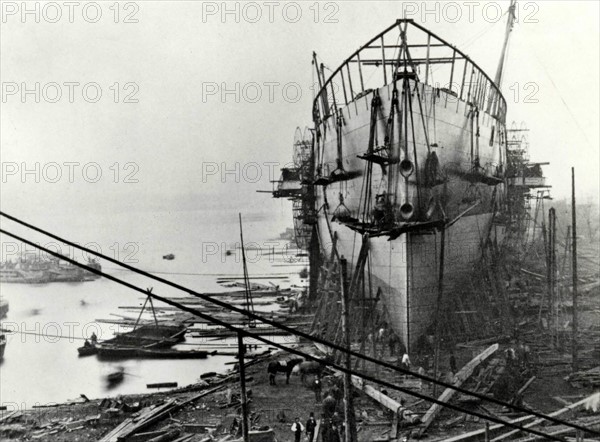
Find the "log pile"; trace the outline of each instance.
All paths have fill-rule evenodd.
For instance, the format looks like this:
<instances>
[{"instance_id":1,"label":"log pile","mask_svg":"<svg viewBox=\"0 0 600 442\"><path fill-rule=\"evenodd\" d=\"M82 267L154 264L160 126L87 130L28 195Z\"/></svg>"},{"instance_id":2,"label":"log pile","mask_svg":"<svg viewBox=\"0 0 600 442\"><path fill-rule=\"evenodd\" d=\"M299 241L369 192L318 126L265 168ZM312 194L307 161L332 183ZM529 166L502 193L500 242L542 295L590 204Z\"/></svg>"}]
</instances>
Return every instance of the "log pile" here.
<instances>
[{"instance_id":1,"label":"log pile","mask_svg":"<svg viewBox=\"0 0 600 442\"><path fill-rule=\"evenodd\" d=\"M583 387L585 386L596 387L600 386L600 366L587 370L573 373L565 378L572 385L576 387Z\"/></svg>"}]
</instances>

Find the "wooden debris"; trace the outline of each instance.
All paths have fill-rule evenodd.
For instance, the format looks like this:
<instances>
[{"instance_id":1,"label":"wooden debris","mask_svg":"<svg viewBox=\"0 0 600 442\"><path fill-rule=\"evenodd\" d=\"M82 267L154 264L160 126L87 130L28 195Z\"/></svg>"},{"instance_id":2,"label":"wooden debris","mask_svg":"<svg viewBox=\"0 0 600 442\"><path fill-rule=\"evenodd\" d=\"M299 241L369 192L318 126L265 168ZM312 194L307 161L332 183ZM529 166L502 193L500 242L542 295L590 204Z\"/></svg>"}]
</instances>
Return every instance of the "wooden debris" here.
<instances>
[{"instance_id":1,"label":"wooden debris","mask_svg":"<svg viewBox=\"0 0 600 442\"><path fill-rule=\"evenodd\" d=\"M456 375L453 384L456 387L461 386L473 373L476 367L498 350L499 346L498 344L494 344L473 359L462 368ZM419 434L423 434L431 424L443 407L442 405L434 404L430 408L422 418L423 426ZM438 400L446 403L453 397L457 390L447 388L438 399Z\"/></svg>"},{"instance_id":2,"label":"wooden debris","mask_svg":"<svg viewBox=\"0 0 600 442\"><path fill-rule=\"evenodd\" d=\"M574 409L585 404L589 398L587 398L582 400L549 414L547 415L550 417L556 417ZM515 435L521 431L516 429L491 440L492 442L496 442L507 439ZM545 421L545 419L539 418L528 424L524 425L525 428L529 428L534 427Z\"/></svg>"},{"instance_id":3,"label":"wooden debris","mask_svg":"<svg viewBox=\"0 0 600 442\"><path fill-rule=\"evenodd\" d=\"M564 379L568 381L574 386L590 386L595 387L600 385L600 366L585 371L581 371L573 373Z\"/></svg>"}]
</instances>

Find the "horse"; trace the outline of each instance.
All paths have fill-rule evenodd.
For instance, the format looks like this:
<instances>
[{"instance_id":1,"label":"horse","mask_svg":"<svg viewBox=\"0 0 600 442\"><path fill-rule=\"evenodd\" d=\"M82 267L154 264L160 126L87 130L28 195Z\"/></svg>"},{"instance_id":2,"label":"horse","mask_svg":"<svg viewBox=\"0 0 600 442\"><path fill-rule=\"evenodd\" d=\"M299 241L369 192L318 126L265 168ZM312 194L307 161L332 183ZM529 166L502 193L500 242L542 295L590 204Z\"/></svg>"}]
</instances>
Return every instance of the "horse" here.
<instances>
[{"instance_id":1,"label":"horse","mask_svg":"<svg viewBox=\"0 0 600 442\"><path fill-rule=\"evenodd\" d=\"M301 375L301 380L304 385L306 376L307 375L315 375L320 378L322 374L326 367L325 363L314 361L306 361L299 364L299 371ZM332 358L326 355L325 360L331 362Z\"/></svg>"},{"instance_id":2,"label":"horse","mask_svg":"<svg viewBox=\"0 0 600 442\"><path fill-rule=\"evenodd\" d=\"M305 360L302 358L293 358L295 359L273 361L268 364L267 371L269 375L269 381L270 385L276 385L275 377L278 372L282 372L286 374L286 384L289 384L289 379L291 374L294 367Z\"/></svg>"}]
</instances>

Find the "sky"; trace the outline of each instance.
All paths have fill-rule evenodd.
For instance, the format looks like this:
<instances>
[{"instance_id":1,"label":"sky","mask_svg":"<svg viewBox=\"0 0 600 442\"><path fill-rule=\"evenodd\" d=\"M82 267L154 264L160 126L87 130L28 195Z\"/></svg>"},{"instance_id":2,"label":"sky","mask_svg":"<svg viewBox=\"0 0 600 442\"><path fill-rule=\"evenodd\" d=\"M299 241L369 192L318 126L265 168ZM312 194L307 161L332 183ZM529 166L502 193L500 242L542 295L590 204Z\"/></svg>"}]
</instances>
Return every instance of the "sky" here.
<instances>
[{"instance_id":1,"label":"sky","mask_svg":"<svg viewBox=\"0 0 600 442\"><path fill-rule=\"evenodd\" d=\"M39 219L42 215L65 213L109 214L113 212L229 208L287 211L290 207L255 191L272 189L270 181L278 178L278 168L290 163L295 127L310 126L314 78L311 62L313 49L327 66L334 70L348 55L404 14L463 50L493 77L501 48L508 2L192 2L176 1L48 3L3 1L0 34L0 77L2 88L0 115L1 208L6 211ZM508 105L508 121L524 122L529 129L530 159L552 163L545 170L555 198L570 195L570 167L576 167L579 200L599 201L599 3L595 1L519 1L518 20L512 33L503 89Z\"/></svg>"}]
</instances>

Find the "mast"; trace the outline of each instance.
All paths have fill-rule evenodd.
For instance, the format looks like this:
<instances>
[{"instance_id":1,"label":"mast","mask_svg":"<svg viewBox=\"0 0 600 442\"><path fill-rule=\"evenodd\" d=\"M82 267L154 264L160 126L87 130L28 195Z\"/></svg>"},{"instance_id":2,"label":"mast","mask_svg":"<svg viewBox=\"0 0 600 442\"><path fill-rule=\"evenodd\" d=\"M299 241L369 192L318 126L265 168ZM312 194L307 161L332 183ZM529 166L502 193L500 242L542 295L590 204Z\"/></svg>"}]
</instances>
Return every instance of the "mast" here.
<instances>
[{"instance_id":1,"label":"mast","mask_svg":"<svg viewBox=\"0 0 600 442\"><path fill-rule=\"evenodd\" d=\"M251 292L248 272L247 267L243 237L242 220L241 213L239 213L240 232L240 236L242 252L243 265L243 269L245 288L245 298L247 309L250 312L254 313L254 309ZM253 320L249 320L251 328L254 325Z\"/></svg>"},{"instance_id":2,"label":"mast","mask_svg":"<svg viewBox=\"0 0 600 442\"><path fill-rule=\"evenodd\" d=\"M512 0L508 12L508 16L505 33L504 41L494 81L494 82L500 91L504 70L504 66L506 59L507 52L510 35L513 28L516 17L515 13L516 7L516 0ZM495 104L493 101L494 96L492 91L490 90L486 112L490 113Z\"/></svg>"},{"instance_id":3,"label":"mast","mask_svg":"<svg viewBox=\"0 0 600 442\"><path fill-rule=\"evenodd\" d=\"M508 16L506 28L504 41L499 62L496 73L495 79L495 83L500 90L502 80L504 66L506 59L506 54L508 46L510 34L514 26L515 18L516 0L512 0L508 12Z\"/></svg>"}]
</instances>

